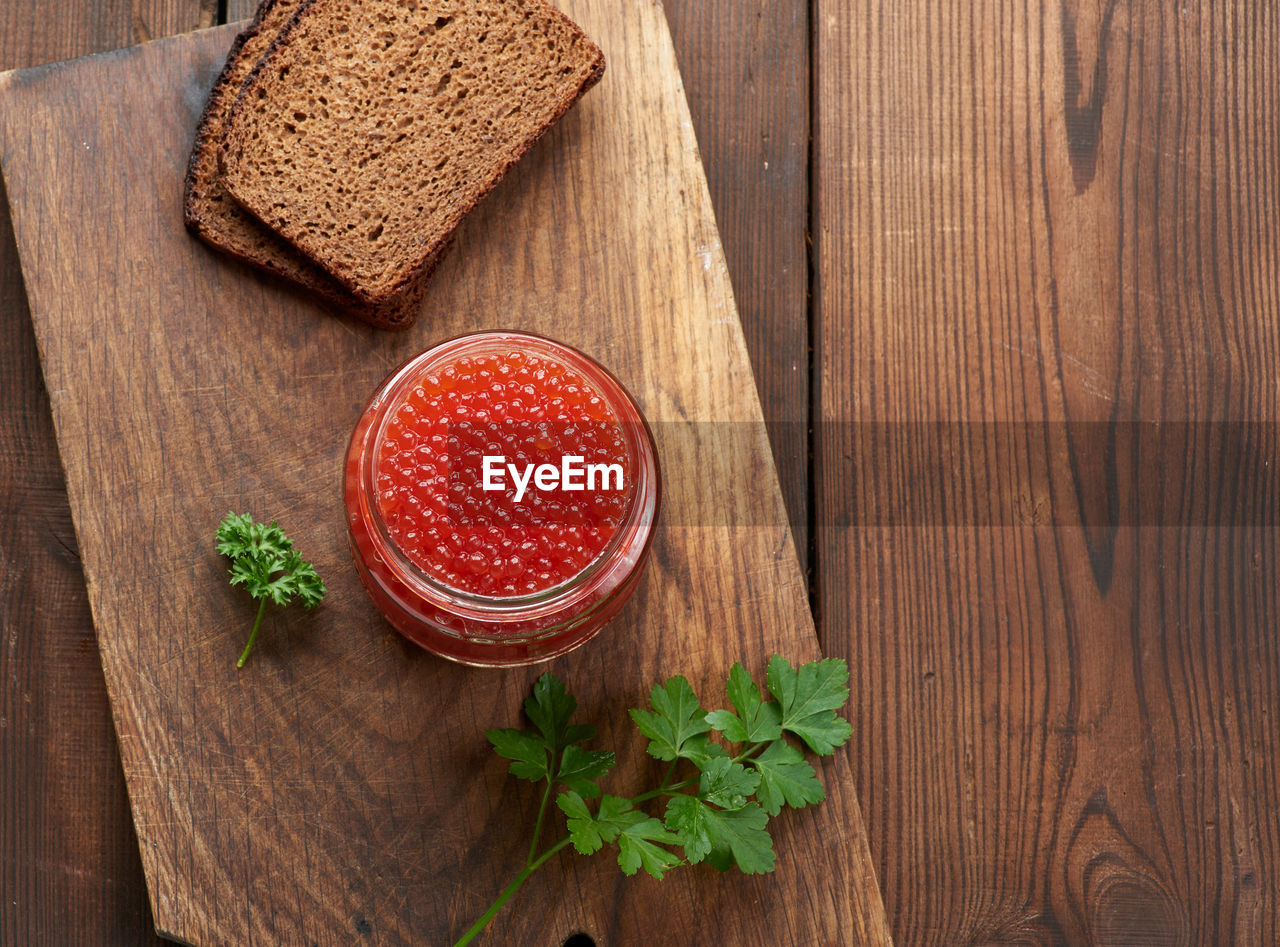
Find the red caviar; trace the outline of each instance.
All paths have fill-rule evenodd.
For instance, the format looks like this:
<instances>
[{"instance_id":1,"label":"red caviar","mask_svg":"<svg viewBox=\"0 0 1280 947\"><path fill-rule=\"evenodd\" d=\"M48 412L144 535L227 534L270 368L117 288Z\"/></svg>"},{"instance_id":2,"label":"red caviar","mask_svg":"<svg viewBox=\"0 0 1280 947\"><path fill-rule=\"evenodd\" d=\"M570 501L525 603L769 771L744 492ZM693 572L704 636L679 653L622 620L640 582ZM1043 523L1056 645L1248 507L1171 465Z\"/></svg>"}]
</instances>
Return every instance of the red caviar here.
<instances>
[{"instance_id":1,"label":"red caviar","mask_svg":"<svg viewBox=\"0 0 1280 947\"><path fill-rule=\"evenodd\" d=\"M398 630L433 652L464 663L506 666L536 662L561 654L589 639L618 611L634 589L646 559L658 507L659 479L653 439L633 400L616 379L585 355L553 341L520 333L487 332L445 342L407 362L381 386L357 424L348 453L345 491L353 551L359 574L376 605Z\"/></svg>"},{"instance_id":2,"label":"red caviar","mask_svg":"<svg viewBox=\"0 0 1280 947\"><path fill-rule=\"evenodd\" d=\"M452 588L483 595L512 596L542 591L575 577L604 550L624 518L632 495L631 460L615 412L581 374L551 358L513 350L461 358L419 378L393 410L374 465L379 508L391 537L417 566ZM523 494L510 483L533 465L563 469L565 457L576 458L584 465L615 467L621 476L592 478L593 489L566 490L560 483L548 491L528 482ZM484 490L484 457L500 458L507 490Z\"/></svg>"}]
</instances>

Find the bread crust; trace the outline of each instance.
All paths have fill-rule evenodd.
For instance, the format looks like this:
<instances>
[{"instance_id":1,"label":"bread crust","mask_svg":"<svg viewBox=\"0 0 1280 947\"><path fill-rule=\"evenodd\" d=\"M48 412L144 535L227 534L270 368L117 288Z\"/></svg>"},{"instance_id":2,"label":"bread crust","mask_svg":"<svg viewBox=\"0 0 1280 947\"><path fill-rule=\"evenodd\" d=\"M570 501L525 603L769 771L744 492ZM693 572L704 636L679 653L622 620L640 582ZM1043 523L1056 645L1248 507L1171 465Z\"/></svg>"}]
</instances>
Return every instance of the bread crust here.
<instances>
[{"instance_id":1,"label":"bread crust","mask_svg":"<svg viewBox=\"0 0 1280 947\"><path fill-rule=\"evenodd\" d=\"M200 159L206 148L219 146L220 141L212 141L215 127L221 119L220 103L236 70L236 65L246 43L259 33L264 16L278 0L262 0L248 26L236 36L230 48L224 65L211 89L197 124L195 138L184 179L184 219L188 228L198 235L203 235L208 229L196 203L196 198L200 190L199 171Z\"/></svg>"},{"instance_id":2,"label":"bread crust","mask_svg":"<svg viewBox=\"0 0 1280 947\"><path fill-rule=\"evenodd\" d=\"M233 217L219 199L230 201L217 174L217 152L230 107L245 78L241 78L246 44L261 36L270 15L283 0L262 0L248 26L235 37L225 63L212 88L199 121L184 180L184 223L197 238L228 256L267 275L302 288L320 297L329 305L380 328L403 329L412 324L421 309L427 281L438 264L443 251L428 262L421 275L421 283L407 285L399 295L374 306L346 291L345 287L250 214ZM289 23L311 0L305 0L291 15ZM213 159L213 176L208 172L209 157Z\"/></svg>"}]
</instances>

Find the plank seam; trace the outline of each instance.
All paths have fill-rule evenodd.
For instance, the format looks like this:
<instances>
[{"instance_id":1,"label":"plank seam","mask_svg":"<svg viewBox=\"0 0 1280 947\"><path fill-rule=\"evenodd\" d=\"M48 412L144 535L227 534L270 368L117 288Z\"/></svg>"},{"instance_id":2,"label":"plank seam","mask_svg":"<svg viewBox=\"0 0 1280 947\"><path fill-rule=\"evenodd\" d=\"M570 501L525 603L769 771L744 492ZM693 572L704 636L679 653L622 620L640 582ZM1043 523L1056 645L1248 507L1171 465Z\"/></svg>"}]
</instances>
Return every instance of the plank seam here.
<instances>
[{"instance_id":1,"label":"plank seam","mask_svg":"<svg viewBox=\"0 0 1280 947\"><path fill-rule=\"evenodd\" d=\"M815 246L817 237L814 230L816 214L817 149L815 143L818 113L817 90L818 70L817 15L818 0L809 0L807 5L808 55L808 117L806 166L808 170L806 181L804 244L806 267L806 312L808 393L806 409L806 470L805 474L806 526L805 572L808 579L809 604L820 649L825 641L821 618L820 575L817 535L818 529L817 498L817 427L821 422L819 407L820 382L817 353L818 338L817 275Z\"/></svg>"}]
</instances>

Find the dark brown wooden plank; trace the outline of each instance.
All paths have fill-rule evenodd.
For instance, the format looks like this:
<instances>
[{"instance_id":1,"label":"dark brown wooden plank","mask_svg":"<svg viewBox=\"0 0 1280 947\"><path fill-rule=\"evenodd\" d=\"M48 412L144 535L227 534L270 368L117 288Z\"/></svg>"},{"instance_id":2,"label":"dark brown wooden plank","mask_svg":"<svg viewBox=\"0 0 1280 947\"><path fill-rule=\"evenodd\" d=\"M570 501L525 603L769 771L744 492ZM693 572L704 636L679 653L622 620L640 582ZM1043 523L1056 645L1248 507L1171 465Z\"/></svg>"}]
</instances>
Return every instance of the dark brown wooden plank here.
<instances>
[{"instance_id":1,"label":"dark brown wooden plank","mask_svg":"<svg viewBox=\"0 0 1280 947\"><path fill-rule=\"evenodd\" d=\"M5 201L0 200L0 427L0 549L4 550L0 620L6 639L0 654L0 834L0 942L11 944L64 943L146 943L155 939L60 465ZM21 0L0 5L0 71L125 45L146 35L191 28L197 21L195 0L155 0L146 3Z\"/></svg>"},{"instance_id":2,"label":"dark brown wooden plank","mask_svg":"<svg viewBox=\"0 0 1280 947\"><path fill-rule=\"evenodd\" d=\"M259 0L227 0L227 17L226 22L233 23L249 19L253 16L259 4Z\"/></svg>"},{"instance_id":3,"label":"dark brown wooden plank","mask_svg":"<svg viewBox=\"0 0 1280 947\"><path fill-rule=\"evenodd\" d=\"M891 923L901 943L1276 943L1280 938L1276 880L1280 867L1280 610L1277 548L1277 357L1280 352L1280 12L1274 4L872 2L854 5L818 0L817 113L821 614L825 646L860 670L856 771Z\"/></svg>"},{"instance_id":4,"label":"dark brown wooden plank","mask_svg":"<svg viewBox=\"0 0 1280 947\"><path fill-rule=\"evenodd\" d=\"M463 229L416 328L398 336L350 326L214 257L177 230L179 191L164 186L183 159L202 96L230 33L183 38L138 52L5 79L3 116L32 115L23 126L0 117L5 167L58 426L154 902L163 930L192 939L331 938L371 929L387 942L438 942L479 908L508 874L533 797L505 779L478 732L503 708L512 720L535 669L505 675L461 669L413 652L376 620L348 565L335 475L354 414L386 368L431 340L488 324L538 328L600 354L634 390L656 423L667 472L664 527L638 599L608 632L619 644L584 649L556 663L626 759L620 779L651 769L622 712L657 678L680 669L699 682L720 678L735 657L759 668L769 651L816 654L802 577L797 564L665 23L657 6L566 3L611 55L610 76L517 168ZM575 927L618 943L883 941L884 927L845 760L825 769L828 803L779 822L779 874L751 880L694 869L655 885L623 883L607 860L562 859L562 873L540 877L496 929L498 943L558 943ZM281 615L248 678L231 664L248 615L207 544L224 507L280 510L330 583L330 598L311 620ZM149 104L102 124L102 95ZM735 423L680 433L682 421ZM67 212L88 201L97 208L91 221ZM151 576L168 569L163 599ZM47 218L66 222L54 232L35 225Z\"/></svg>"},{"instance_id":5,"label":"dark brown wooden plank","mask_svg":"<svg viewBox=\"0 0 1280 947\"><path fill-rule=\"evenodd\" d=\"M762 0L750 3L666 0L664 7L673 36L733 286L792 529L802 557L808 555L809 383L808 255L807 244L810 74L808 0Z\"/></svg>"},{"instance_id":6,"label":"dark brown wooden plank","mask_svg":"<svg viewBox=\"0 0 1280 947\"><path fill-rule=\"evenodd\" d=\"M152 929L146 895L68 504L7 215L0 220L0 344L6 356L0 377L0 543L5 557L0 622L7 634L0 661L0 794L7 802L0 810L0 904L0 943L78 943L115 931L123 942L142 943Z\"/></svg>"}]
</instances>

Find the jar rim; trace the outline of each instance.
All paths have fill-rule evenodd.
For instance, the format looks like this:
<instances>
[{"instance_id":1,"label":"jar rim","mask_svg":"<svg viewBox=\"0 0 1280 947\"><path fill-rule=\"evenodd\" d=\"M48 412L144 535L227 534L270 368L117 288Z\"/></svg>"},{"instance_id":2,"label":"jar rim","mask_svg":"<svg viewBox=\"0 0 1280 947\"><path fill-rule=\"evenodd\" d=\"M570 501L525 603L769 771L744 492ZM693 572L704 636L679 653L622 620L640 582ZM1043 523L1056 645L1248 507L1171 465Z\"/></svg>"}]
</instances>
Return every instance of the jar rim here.
<instances>
[{"instance_id":1,"label":"jar rim","mask_svg":"<svg viewBox=\"0 0 1280 947\"><path fill-rule=\"evenodd\" d=\"M621 567L620 582L636 560L643 559L652 538L660 504L660 478L653 435L633 396L607 368L576 348L538 334L513 330L486 330L450 337L415 355L393 370L376 390L362 414L375 413L361 444L351 444L351 449L360 451L357 478L364 512L395 572L415 593L451 610L462 609L478 618L520 614L533 618L544 612L555 612L590 594ZM536 356L545 357L583 374L612 410L625 437L634 472L635 482L627 513L604 548L576 574L548 588L519 595L495 596L461 590L432 576L411 559L391 535L376 503L375 460L393 411L407 386L427 372L433 364L478 354L489 354L511 348L528 351ZM618 559L644 533L636 555ZM553 634L555 625L543 630Z\"/></svg>"}]
</instances>

